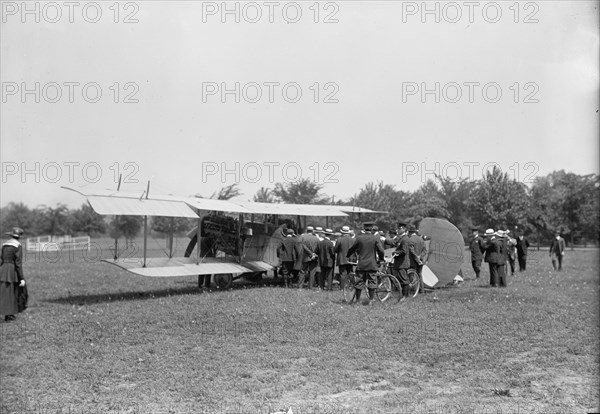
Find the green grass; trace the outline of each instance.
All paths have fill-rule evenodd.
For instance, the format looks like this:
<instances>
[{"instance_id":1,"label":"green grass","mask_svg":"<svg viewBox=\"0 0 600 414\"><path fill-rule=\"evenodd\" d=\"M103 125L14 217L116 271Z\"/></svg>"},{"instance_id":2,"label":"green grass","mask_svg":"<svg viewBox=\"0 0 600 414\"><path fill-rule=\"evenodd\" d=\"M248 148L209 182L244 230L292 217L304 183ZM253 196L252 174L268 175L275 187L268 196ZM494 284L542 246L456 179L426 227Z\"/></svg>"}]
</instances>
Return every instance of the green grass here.
<instances>
[{"instance_id":1,"label":"green grass","mask_svg":"<svg viewBox=\"0 0 600 414\"><path fill-rule=\"evenodd\" d=\"M542 254L526 273L511 278L507 289L487 288L487 268L476 282L467 263L462 267L467 281L459 287L438 290L399 305L377 304L373 307L343 305L341 293L287 290L277 286L256 287L237 280L233 290L199 294L195 278L142 278L105 263L64 256L56 262L29 260L24 265L31 299L30 308L18 316L18 322L1 323L1 412L51 412L228 413L268 413L292 406L295 413L529 412L567 413L598 411L599 272L598 250L568 251L563 272L553 272L548 258Z\"/></svg>"}]
</instances>

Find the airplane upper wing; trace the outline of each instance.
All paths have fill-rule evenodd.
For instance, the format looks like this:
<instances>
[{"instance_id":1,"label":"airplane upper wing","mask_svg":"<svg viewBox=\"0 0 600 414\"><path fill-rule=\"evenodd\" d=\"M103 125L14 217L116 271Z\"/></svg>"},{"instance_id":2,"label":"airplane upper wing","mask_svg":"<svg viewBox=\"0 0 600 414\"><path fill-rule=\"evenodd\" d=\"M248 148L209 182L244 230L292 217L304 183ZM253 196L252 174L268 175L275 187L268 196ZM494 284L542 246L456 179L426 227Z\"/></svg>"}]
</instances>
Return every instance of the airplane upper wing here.
<instances>
[{"instance_id":1,"label":"airplane upper wing","mask_svg":"<svg viewBox=\"0 0 600 414\"><path fill-rule=\"evenodd\" d=\"M193 218L199 217L186 203L174 197L166 196L144 198L141 194L100 190L86 193L71 188L63 187L64 188L78 193L85 196L93 210L102 215L121 215L144 216L184 217Z\"/></svg>"},{"instance_id":2,"label":"airplane upper wing","mask_svg":"<svg viewBox=\"0 0 600 414\"><path fill-rule=\"evenodd\" d=\"M79 190L66 187L61 187L69 190L74 191L86 197L91 206L97 213L105 215L165 216L170 217L189 217L194 218L199 217L194 210L215 211L250 214L269 214L273 215L339 217L348 216L348 213L381 213L376 211L354 206L307 204L269 203L242 201L209 199L196 197L184 197L169 195L151 195L145 198L145 193L139 193L111 190Z\"/></svg>"},{"instance_id":3,"label":"airplane upper wing","mask_svg":"<svg viewBox=\"0 0 600 414\"><path fill-rule=\"evenodd\" d=\"M347 216L347 214L334 205L296 204L273 203L253 202L234 202L238 205L246 209L251 213L256 214L271 214L297 216L297 215L304 216Z\"/></svg>"}]
</instances>

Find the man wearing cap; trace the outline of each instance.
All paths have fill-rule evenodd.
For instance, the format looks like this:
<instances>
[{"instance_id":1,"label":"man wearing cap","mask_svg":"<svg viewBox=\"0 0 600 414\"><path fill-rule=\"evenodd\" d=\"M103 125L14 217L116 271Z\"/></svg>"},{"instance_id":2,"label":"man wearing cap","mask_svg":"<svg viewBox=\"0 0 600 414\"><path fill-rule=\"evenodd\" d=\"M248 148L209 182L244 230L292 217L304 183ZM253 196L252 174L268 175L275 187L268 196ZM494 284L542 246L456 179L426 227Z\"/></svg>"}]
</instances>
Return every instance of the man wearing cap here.
<instances>
[{"instance_id":1,"label":"man wearing cap","mask_svg":"<svg viewBox=\"0 0 600 414\"><path fill-rule=\"evenodd\" d=\"M19 299L20 294L25 289L25 282L22 269L22 247L19 240L23 233L22 228L14 227L11 232L5 233L11 236L11 239L2 244L0 256L0 314L5 315L5 321L9 322L15 320L15 314L23 311L26 307L26 303L21 302Z\"/></svg>"},{"instance_id":2,"label":"man wearing cap","mask_svg":"<svg viewBox=\"0 0 600 414\"><path fill-rule=\"evenodd\" d=\"M565 253L565 248L566 246L565 241L560 235L559 231L556 231L554 239L552 241L550 248L550 255L552 263L554 270L562 271L562 260Z\"/></svg>"},{"instance_id":3,"label":"man wearing cap","mask_svg":"<svg viewBox=\"0 0 600 414\"><path fill-rule=\"evenodd\" d=\"M530 244L527 238L523 235L522 231L518 235L516 242L517 256L519 267L519 271L521 272L526 270L526 265L528 250Z\"/></svg>"},{"instance_id":4,"label":"man wearing cap","mask_svg":"<svg viewBox=\"0 0 600 414\"><path fill-rule=\"evenodd\" d=\"M375 273L379 270L378 261L384 260L384 250L379 237L370 233L374 224L373 222L363 222L364 233L357 235L355 243L351 246L346 255L349 258L354 252L358 253L359 259L356 272L357 274L357 282L355 286L355 303L359 302L362 290L366 283L369 294L369 305L372 305L377 285Z\"/></svg>"},{"instance_id":5,"label":"man wearing cap","mask_svg":"<svg viewBox=\"0 0 600 414\"><path fill-rule=\"evenodd\" d=\"M472 238L469 245L470 250L471 254L471 258L472 266L476 276L476 280L480 277L481 265L483 257L483 253L485 250L485 243L481 237L479 237L479 229L473 227L472 232Z\"/></svg>"},{"instance_id":6,"label":"man wearing cap","mask_svg":"<svg viewBox=\"0 0 600 414\"><path fill-rule=\"evenodd\" d=\"M394 229L390 229L388 232L388 236L384 237L383 245L384 243L384 248L389 247L389 248L394 247L396 247L397 241L397 231Z\"/></svg>"},{"instance_id":7,"label":"man wearing cap","mask_svg":"<svg viewBox=\"0 0 600 414\"><path fill-rule=\"evenodd\" d=\"M395 252L393 253L394 261L392 267L392 274L398 278L402 288L402 300L406 299L409 295L409 283L410 283L407 272L410 267L410 243L408 234L406 230L406 223L398 223L398 230L399 238Z\"/></svg>"},{"instance_id":8,"label":"man wearing cap","mask_svg":"<svg viewBox=\"0 0 600 414\"><path fill-rule=\"evenodd\" d=\"M318 278L320 290L325 290L325 281L327 281L327 290L331 290L332 286L333 269L335 262L335 258L334 245L330 238L333 234L332 229L325 229L323 240L319 242L317 251L320 269L320 272Z\"/></svg>"},{"instance_id":9,"label":"man wearing cap","mask_svg":"<svg viewBox=\"0 0 600 414\"><path fill-rule=\"evenodd\" d=\"M290 279L297 274L296 270L294 268L296 252L295 246L296 242L293 229L286 229L286 238L282 240L277 250L277 255L281 264L282 275L284 279L285 287L288 288L291 282Z\"/></svg>"},{"instance_id":10,"label":"man wearing cap","mask_svg":"<svg viewBox=\"0 0 600 414\"><path fill-rule=\"evenodd\" d=\"M343 291L348 280L348 275L353 272L353 266L347 256L348 251L355 241L355 239L350 237L350 230L349 226L343 226L341 230L341 237L336 241L334 251L337 256L337 263L340 275L340 286Z\"/></svg>"},{"instance_id":11,"label":"man wearing cap","mask_svg":"<svg viewBox=\"0 0 600 414\"><path fill-rule=\"evenodd\" d=\"M311 226L307 226L306 231L300 238L303 253L302 257L302 269L299 274L298 288L302 290L307 274L309 278L309 289L313 288L315 281L315 277L318 266L317 248L320 240L314 233L314 228Z\"/></svg>"}]
</instances>

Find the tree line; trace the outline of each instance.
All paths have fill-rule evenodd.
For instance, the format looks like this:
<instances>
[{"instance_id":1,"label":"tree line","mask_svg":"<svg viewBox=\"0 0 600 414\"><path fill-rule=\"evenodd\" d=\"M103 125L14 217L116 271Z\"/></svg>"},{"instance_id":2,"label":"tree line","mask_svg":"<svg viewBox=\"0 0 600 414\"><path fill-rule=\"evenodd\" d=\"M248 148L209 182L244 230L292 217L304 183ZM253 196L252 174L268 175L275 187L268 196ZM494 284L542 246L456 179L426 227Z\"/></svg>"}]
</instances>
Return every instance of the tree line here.
<instances>
[{"instance_id":1,"label":"tree line","mask_svg":"<svg viewBox=\"0 0 600 414\"><path fill-rule=\"evenodd\" d=\"M423 217L434 217L446 219L456 225L467 239L471 228L505 228L514 231L522 231L534 241L547 242L557 230L572 244L598 244L600 240L600 178L597 174L579 175L561 170L534 179L530 186L512 179L496 167L479 180L450 179L439 176L422 184L417 190L410 192L396 189L395 185L382 182L369 182L353 196L345 200L336 200L323 192L324 186L309 179L302 179L292 183L276 183L273 188L260 188L252 201L273 203L322 204L353 205L388 213L362 217L332 218L328 226L357 225L360 220L375 220L380 229L386 230L395 226L398 221L418 223ZM105 217L96 214L87 203L76 209L70 209L62 203L52 207L42 205L32 209L21 203L10 203L0 209L0 227L4 233L14 226L22 227L27 235L81 235L135 238L142 228L142 218L129 216ZM149 222L150 229L159 234L183 234L195 226L198 221L182 218L152 217ZM209 198L230 199L241 195L237 184L231 184L212 194ZM315 225L326 225L326 218L316 218L310 222Z\"/></svg>"}]
</instances>

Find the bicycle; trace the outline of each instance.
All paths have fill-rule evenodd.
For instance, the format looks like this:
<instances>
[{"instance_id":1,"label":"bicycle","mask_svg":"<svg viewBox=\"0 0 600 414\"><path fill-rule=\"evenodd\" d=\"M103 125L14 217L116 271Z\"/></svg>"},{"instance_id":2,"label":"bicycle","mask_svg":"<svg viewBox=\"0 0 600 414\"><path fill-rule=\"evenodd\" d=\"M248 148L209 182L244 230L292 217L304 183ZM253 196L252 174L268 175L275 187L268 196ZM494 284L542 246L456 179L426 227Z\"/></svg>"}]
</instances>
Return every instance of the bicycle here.
<instances>
[{"instance_id":1,"label":"bicycle","mask_svg":"<svg viewBox=\"0 0 600 414\"><path fill-rule=\"evenodd\" d=\"M413 298L417 296L421 290L421 279L416 269L412 268L408 268L406 271L408 279L408 296ZM385 268L387 271L387 273L392 273L391 269L392 263L393 258L388 259L387 257L386 260Z\"/></svg>"},{"instance_id":2,"label":"bicycle","mask_svg":"<svg viewBox=\"0 0 600 414\"><path fill-rule=\"evenodd\" d=\"M418 273L415 269L411 268L407 269L407 274L409 281L408 288L409 286L409 296L414 298L415 297L419 294L421 285L420 280L419 274Z\"/></svg>"},{"instance_id":3,"label":"bicycle","mask_svg":"<svg viewBox=\"0 0 600 414\"><path fill-rule=\"evenodd\" d=\"M388 268L388 264L386 263L375 273L377 286L375 290L375 296L381 303L388 301L392 302L392 303L401 301L402 296L402 292L400 284L397 278L391 274L385 272ZM355 288L357 280L356 279L356 274L353 272L348 274L348 279L343 287L344 301L347 303L351 303L355 298L356 292ZM367 288L365 283L363 290Z\"/></svg>"}]
</instances>

